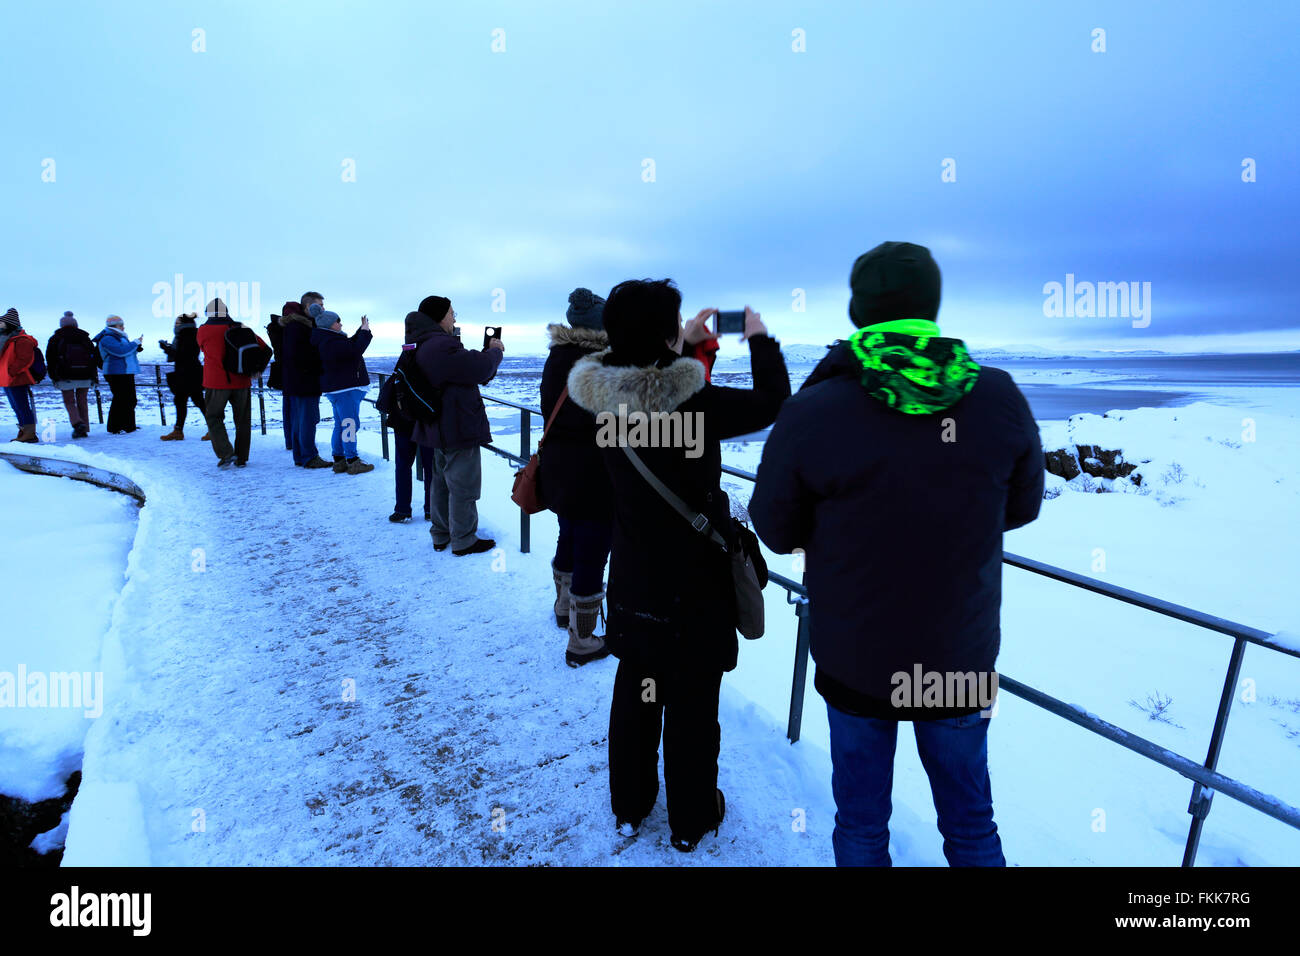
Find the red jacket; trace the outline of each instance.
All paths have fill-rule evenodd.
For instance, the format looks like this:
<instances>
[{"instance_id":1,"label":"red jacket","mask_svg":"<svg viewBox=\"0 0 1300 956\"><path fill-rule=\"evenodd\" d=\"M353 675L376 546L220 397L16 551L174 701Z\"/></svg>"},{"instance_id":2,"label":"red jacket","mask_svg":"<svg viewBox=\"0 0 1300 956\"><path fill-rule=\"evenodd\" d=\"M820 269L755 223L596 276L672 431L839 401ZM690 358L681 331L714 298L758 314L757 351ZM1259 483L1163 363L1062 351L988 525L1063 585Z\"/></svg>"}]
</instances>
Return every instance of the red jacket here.
<instances>
[{"instance_id":1,"label":"red jacket","mask_svg":"<svg viewBox=\"0 0 1300 956\"><path fill-rule=\"evenodd\" d=\"M208 319L196 332L197 343L203 354L203 369L202 384L205 389L235 389L251 387L251 376L232 375L226 371L223 365L223 359L225 352L225 334L227 329L239 323L227 318ZM266 343L258 336L257 341L265 347Z\"/></svg>"},{"instance_id":2,"label":"red jacket","mask_svg":"<svg viewBox=\"0 0 1300 956\"><path fill-rule=\"evenodd\" d=\"M0 354L0 387L12 387L36 384L29 368L33 363L37 346L37 340L23 331L18 331L6 342L3 350Z\"/></svg>"}]
</instances>

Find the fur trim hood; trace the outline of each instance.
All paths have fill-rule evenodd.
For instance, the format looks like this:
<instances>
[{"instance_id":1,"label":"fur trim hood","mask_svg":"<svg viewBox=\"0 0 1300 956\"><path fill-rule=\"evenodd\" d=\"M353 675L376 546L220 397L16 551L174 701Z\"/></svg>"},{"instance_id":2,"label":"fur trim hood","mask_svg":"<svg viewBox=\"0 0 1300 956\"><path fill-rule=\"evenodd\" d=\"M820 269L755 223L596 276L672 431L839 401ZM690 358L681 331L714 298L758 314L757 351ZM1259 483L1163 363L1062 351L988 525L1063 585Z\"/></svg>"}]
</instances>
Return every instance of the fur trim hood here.
<instances>
[{"instance_id":1,"label":"fur trim hood","mask_svg":"<svg viewBox=\"0 0 1300 956\"><path fill-rule=\"evenodd\" d=\"M565 345L576 345L589 351L605 350L609 346L607 334L602 330L596 330L556 323L547 325L547 331L549 338L549 348Z\"/></svg>"},{"instance_id":2,"label":"fur trim hood","mask_svg":"<svg viewBox=\"0 0 1300 956\"><path fill-rule=\"evenodd\" d=\"M298 323L309 329L314 328L314 323L308 316L301 314L292 314L279 315L278 324L282 327L286 327L292 323Z\"/></svg>"},{"instance_id":3,"label":"fur trim hood","mask_svg":"<svg viewBox=\"0 0 1300 956\"><path fill-rule=\"evenodd\" d=\"M655 412L668 412L675 409L706 386L705 368L701 362L688 358L679 358L666 367L606 366L602 362L607 350L577 360L568 378L569 395L580 406L594 414L602 412L619 413L619 405L625 405L628 411Z\"/></svg>"}]
</instances>

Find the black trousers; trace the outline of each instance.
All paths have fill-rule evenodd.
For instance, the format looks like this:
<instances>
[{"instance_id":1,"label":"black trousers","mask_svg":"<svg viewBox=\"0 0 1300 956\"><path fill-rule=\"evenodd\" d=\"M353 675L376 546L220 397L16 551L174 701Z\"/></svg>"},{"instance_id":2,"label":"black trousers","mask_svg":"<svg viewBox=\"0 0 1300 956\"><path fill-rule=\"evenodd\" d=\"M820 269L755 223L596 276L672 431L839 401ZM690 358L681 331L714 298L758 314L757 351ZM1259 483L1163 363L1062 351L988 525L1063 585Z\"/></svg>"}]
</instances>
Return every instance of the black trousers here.
<instances>
[{"instance_id":1,"label":"black trousers","mask_svg":"<svg viewBox=\"0 0 1300 956\"><path fill-rule=\"evenodd\" d=\"M175 427L179 429L183 428L187 419L188 406L191 401L206 420L206 399L204 390L199 382L195 382L172 388L176 418Z\"/></svg>"},{"instance_id":2,"label":"black trousers","mask_svg":"<svg viewBox=\"0 0 1300 956\"><path fill-rule=\"evenodd\" d=\"M662 732L664 755L664 777L670 828L674 837L692 841L717 827L717 763L720 750L720 731L717 715L722 672L704 670L656 671L629 659L620 660L614 684L609 733L609 758L611 805L617 819L639 823L651 812L659 792L658 749Z\"/></svg>"},{"instance_id":3,"label":"black trousers","mask_svg":"<svg viewBox=\"0 0 1300 956\"><path fill-rule=\"evenodd\" d=\"M111 433L136 430L135 411L137 403L135 377L131 374L105 374L112 396L106 429Z\"/></svg>"}]
</instances>

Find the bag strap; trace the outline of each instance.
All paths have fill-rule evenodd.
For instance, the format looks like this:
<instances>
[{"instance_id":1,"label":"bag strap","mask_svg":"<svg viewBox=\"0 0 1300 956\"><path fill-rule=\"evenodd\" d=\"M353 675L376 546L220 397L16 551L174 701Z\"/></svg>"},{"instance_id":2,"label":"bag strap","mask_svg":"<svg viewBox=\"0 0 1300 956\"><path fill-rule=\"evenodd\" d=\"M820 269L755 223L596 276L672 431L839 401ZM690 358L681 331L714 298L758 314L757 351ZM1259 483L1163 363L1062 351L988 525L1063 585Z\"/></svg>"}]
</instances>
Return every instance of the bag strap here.
<instances>
[{"instance_id":1,"label":"bag strap","mask_svg":"<svg viewBox=\"0 0 1300 956\"><path fill-rule=\"evenodd\" d=\"M539 451L544 441L555 418L568 396L568 388L566 384L545 424L543 435L539 441L537 447Z\"/></svg>"},{"instance_id":2,"label":"bag strap","mask_svg":"<svg viewBox=\"0 0 1300 956\"><path fill-rule=\"evenodd\" d=\"M697 531L709 538L727 553L731 553L724 539L712 525L708 517L701 512L694 511L674 492L663 483L648 467L640 457L629 446L623 445L622 449L628 457L632 464L658 494Z\"/></svg>"}]
</instances>

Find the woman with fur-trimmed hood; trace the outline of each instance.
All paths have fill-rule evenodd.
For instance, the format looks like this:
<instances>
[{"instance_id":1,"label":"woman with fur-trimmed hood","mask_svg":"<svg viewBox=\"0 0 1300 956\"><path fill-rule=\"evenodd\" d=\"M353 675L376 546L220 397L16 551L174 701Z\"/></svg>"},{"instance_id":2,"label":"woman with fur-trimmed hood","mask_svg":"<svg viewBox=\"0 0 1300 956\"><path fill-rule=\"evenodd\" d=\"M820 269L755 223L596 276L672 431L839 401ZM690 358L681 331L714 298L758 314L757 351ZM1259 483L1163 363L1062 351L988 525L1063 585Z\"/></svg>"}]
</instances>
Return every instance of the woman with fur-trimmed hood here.
<instances>
[{"instance_id":1,"label":"woman with fur-trimmed hood","mask_svg":"<svg viewBox=\"0 0 1300 956\"><path fill-rule=\"evenodd\" d=\"M545 421L556 415L539 449L541 494L546 507L558 516L559 534L552 566L556 593L554 610L557 626L568 628L567 664L573 668L608 656L604 640L594 634L604 598L604 573L611 545L612 501L609 479L596 443L595 416L567 398L555 413L570 372L577 360L608 347L602 316L605 300L583 287L570 293L566 324L548 325L549 349L541 380L541 410Z\"/></svg>"},{"instance_id":2,"label":"woman with fur-trimmed hood","mask_svg":"<svg viewBox=\"0 0 1300 956\"><path fill-rule=\"evenodd\" d=\"M707 326L716 309L703 310L683 328L680 311L681 295L671 281L633 280L616 285L605 304L603 318L610 349L578 360L567 380L571 399L596 417L601 452L612 486L614 523L608 587L607 644L620 662L614 683L609 732L610 800L621 833L631 837L656 803L658 788L658 748L662 729L669 823L674 847L687 852L721 822L726 806L716 784L720 737L717 714L721 677L737 663L736 611L729 556L677 512L642 477L618 442L629 444L654 475L727 538L732 537L730 501L721 488L721 441L770 426L791 390L784 360L758 314L746 308L745 333L750 349L754 387L752 391L709 384L705 362L680 354L687 345L698 355L714 336ZM679 441L649 445L637 442L632 412L677 422ZM629 427L611 443L609 423L626 417Z\"/></svg>"}]
</instances>

